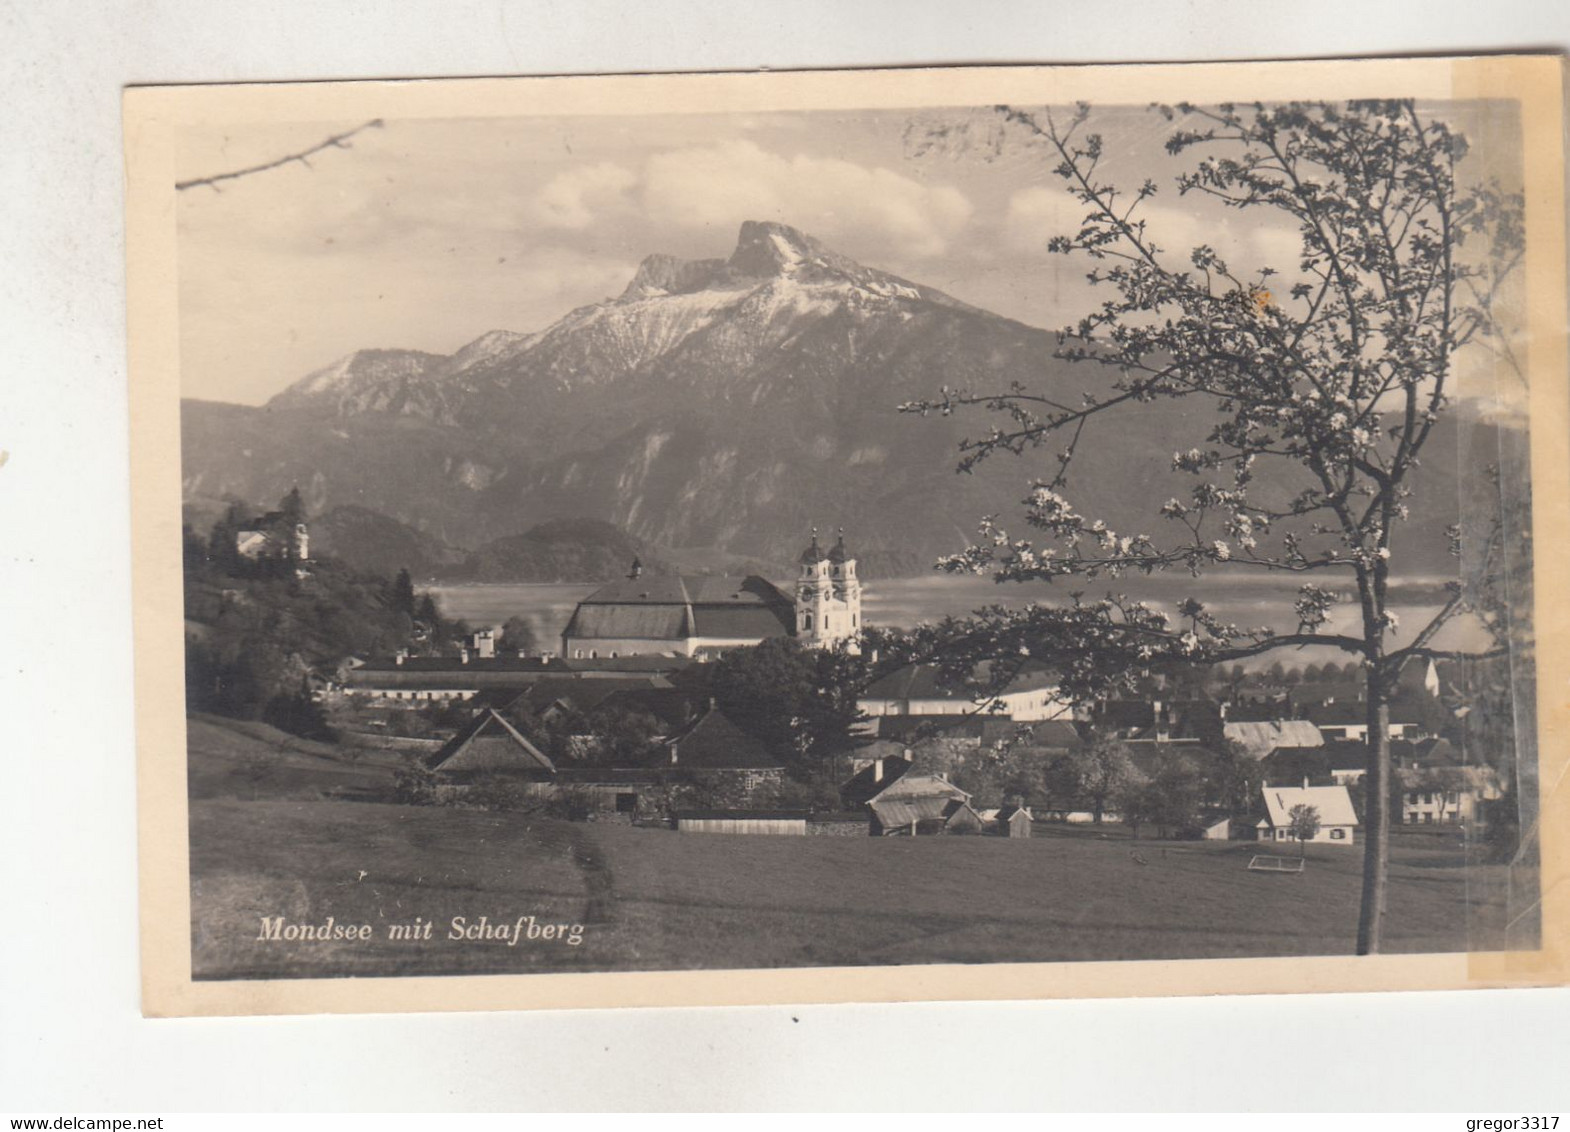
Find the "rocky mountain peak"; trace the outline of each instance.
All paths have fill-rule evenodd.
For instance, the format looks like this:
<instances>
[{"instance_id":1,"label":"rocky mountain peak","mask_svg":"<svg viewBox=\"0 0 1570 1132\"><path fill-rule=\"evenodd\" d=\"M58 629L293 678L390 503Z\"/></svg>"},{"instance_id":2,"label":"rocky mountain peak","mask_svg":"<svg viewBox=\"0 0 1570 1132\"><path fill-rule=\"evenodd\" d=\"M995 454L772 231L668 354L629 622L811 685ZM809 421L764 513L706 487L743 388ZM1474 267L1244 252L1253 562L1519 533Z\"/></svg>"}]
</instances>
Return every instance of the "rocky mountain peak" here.
<instances>
[{"instance_id":1,"label":"rocky mountain peak","mask_svg":"<svg viewBox=\"0 0 1570 1132\"><path fill-rule=\"evenodd\" d=\"M621 296L624 301L656 297L669 294L684 294L703 289L715 280L725 266L725 261L718 259L688 260L662 253L648 255L641 263L634 277Z\"/></svg>"},{"instance_id":2,"label":"rocky mountain peak","mask_svg":"<svg viewBox=\"0 0 1570 1132\"><path fill-rule=\"evenodd\" d=\"M769 221L745 221L741 227L737 244L727 264L736 273L745 277L762 278L792 273L805 265L826 265L832 254L813 238L785 224Z\"/></svg>"}]
</instances>

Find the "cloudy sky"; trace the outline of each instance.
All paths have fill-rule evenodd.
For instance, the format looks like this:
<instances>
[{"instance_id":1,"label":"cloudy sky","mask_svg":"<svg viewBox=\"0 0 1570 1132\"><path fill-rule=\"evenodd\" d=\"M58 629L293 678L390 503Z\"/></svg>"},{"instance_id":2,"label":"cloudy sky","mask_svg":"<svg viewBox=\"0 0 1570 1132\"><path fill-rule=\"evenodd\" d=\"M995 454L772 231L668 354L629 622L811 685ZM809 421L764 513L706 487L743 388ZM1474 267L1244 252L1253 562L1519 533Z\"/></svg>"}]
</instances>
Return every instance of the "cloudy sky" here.
<instances>
[{"instance_id":1,"label":"cloudy sky","mask_svg":"<svg viewBox=\"0 0 1570 1132\"><path fill-rule=\"evenodd\" d=\"M537 331L577 306L619 294L644 256L655 251L695 258L727 256L744 219L774 219L796 226L859 261L944 290L970 303L1035 325L1055 327L1082 314L1093 300L1080 265L1044 251L1048 236L1074 227L1082 212L1057 185L1047 153L1016 140L995 155L983 144L924 151L911 141L930 120L970 121L982 138L992 126L984 113L958 111L950 115L838 111L788 114L391 121L311 160L178 194L182 379L186 396L259 404L296 379L360 347L397 347L449 353L491 329ZM1178 166L1161 148L1171 126L1144 109L1110 108L1096 112L1110 149L1101 171L1115 183L1136 186L1149 175L1165 186L1146 213L1158 243L1183 250L1204 241L1248 267L1292 262L1297 240L1289 230L1251 225L1169 188ZM316 121L191 130L182 141L180 180L240 169L303 150L359 122Z\"/></svg>"}]
</instances>

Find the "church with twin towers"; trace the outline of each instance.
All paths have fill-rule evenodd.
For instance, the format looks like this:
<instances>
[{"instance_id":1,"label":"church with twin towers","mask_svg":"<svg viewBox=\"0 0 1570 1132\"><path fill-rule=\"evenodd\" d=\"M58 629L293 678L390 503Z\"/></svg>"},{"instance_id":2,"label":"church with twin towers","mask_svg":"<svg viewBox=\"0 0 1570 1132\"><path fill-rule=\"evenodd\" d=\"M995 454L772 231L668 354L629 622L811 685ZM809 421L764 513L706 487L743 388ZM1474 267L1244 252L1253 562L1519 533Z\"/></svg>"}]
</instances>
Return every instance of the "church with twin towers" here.
<instances>
[{"instance_id":1,"label":"church with twin towers","mask_svg":"<svg viewBox=\"0 0 1570 1132\"><path fill-rule=\"evenodd\" d=\"M639 656L684 656L700 660L717 659L730 649L754 646L770 638L793 637L809 648L833 648L853 641L862 629L862 588L856 572L856 561L840 530L833 545L825 549L814 528L809 545L800 553L792 595L761 576L659 575L646 573L636 558L626 577L599 589L578 604L562 635L562 656L571 659L610 659Z\"/></svg>"}]
</instances>

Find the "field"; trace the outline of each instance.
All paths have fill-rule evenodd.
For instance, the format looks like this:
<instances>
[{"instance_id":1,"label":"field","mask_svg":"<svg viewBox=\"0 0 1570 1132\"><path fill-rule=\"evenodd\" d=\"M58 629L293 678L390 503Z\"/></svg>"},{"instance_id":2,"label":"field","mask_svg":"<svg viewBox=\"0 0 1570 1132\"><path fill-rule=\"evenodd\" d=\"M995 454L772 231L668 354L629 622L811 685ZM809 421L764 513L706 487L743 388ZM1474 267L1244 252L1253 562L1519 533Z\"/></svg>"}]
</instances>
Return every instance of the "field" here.
<instances>
[{"instance_id":1,"label":"field","mask_svg":"<svg viewBox=\"0 0 1570 1132\"><path fill-rule=\"evenodd\" d=\"M526 972L1335 954L1350 953L1356 922L1361 853L1334 847L1309 847L1305 873L1285 876L1248 872L1252 844L1132 841L1083 829L1025 840L990 838L780 838L710 835L351 799L384 796L397 756L344 763L329 747L292 740L259 726L197 720L192 724L192 879L194 970L198 978ZM1503 868L1466 863L1454 839L1404 835L1393 852L1387 951L1453 951L1504 946ZM259 940L263 916L316 926L331 916L338 925L371 925L365 941ZM536 923L578 927L578 945L554 938L448 940L454 918L508 931L530 914ZM389 939L389 925L430 925L431 939ZM270 777L257 778L260 751L269 751Z\"/></svg>"}]
</instances>

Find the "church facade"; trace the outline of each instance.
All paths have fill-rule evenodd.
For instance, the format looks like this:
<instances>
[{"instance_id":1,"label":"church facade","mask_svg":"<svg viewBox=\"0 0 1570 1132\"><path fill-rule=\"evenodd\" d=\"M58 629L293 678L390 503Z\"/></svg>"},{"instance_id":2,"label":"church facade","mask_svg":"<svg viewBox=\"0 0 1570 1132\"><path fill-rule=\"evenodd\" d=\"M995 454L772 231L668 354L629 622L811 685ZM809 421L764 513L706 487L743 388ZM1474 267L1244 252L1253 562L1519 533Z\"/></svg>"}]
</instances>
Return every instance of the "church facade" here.
<instances>
[{"instance_id":1,"label":"church facade","mask_svg":"<svg viewBox=\"0 0 1570 1132\"><path fill-rule=\"evenodd\" d=\"M800 556L794 597L761 576L645 575L636 559L628 577L599 589L578 604L562 636L562 657L572 660L658 655L714 659L731 649L754 646L774 637L794 637L810 647L830 647L852 639L861 628L861 589L854 559L846 549L842 536L833 548L823 552L814 532L811 544Z\"/></svg>"}]
</instances>

